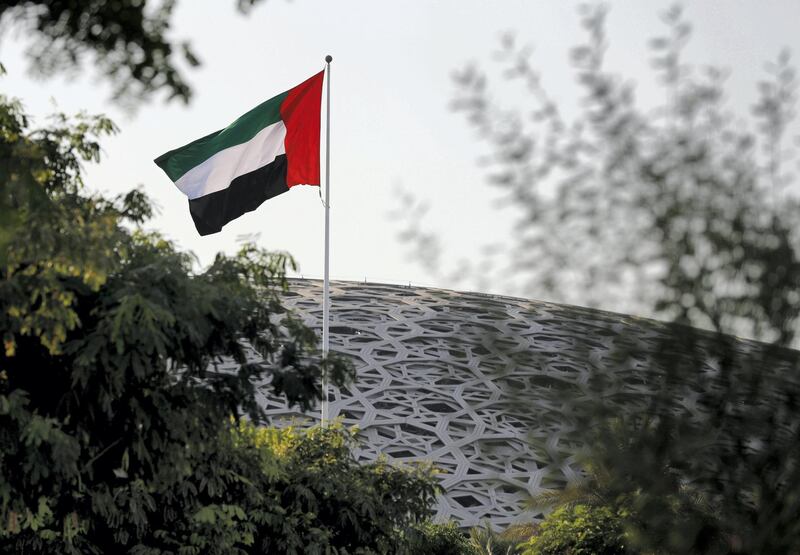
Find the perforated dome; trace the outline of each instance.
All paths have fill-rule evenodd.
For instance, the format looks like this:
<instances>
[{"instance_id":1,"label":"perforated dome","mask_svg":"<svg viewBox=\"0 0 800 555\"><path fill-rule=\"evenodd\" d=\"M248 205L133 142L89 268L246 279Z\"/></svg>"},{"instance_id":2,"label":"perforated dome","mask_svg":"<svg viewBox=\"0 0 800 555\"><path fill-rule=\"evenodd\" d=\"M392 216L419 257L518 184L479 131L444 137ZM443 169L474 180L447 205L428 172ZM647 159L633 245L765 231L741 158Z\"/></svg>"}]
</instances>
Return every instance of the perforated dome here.
<instances>
[{"instance_id":1,"label":"perforated dome","mask_svg":"<svg viewBox=\"0 0 800 555\"><path fill-rule=\"evenodd\" d=\"M670 328L662 323L594 310L506 297L402 286L344 282L331 282L331 349L351 357L357 369L357 381L345 389L330 388L330 418L341 417L346 425L358 425L363 440L355 456L363 461L375 460L381 453L396 461L432 461L439 469L444 492L437 501L437 519L453 519L463 526L480 525L487 521L499 527L541 516L525 510L524 501L544 488L560 488L577 476L570 460L574 449L564 438L564 408L536 392L568 384L585 384L592 369L609 367L615 348L634 353L632 371L622 386L633 395L646 392L646 381L635 371L650 364L646 358ZM321 329L321 281L293 279L284 303L313 328ZM319 420L319 411L306 414L288 408L283 400L269 396L265 386L260 401L274 422L301 419ZM692 398L686 397L686 407L692 411ZM740 349L751 348L741 341Z\"/></svg>"}]
</instances>

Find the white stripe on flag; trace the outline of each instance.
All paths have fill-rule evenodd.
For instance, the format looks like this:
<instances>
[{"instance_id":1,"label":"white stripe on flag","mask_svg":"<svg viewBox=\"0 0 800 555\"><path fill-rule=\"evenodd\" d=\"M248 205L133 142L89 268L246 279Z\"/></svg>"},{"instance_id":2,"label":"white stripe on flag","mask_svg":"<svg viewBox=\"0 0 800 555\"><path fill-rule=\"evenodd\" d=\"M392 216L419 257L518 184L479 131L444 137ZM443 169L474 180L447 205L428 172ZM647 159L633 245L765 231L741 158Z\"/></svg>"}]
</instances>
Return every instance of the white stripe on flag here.
<instances>
[{"instance_id":1,"label":"white stripe on flag","mask_svg":"<svg viewBox=\"0 0 800 555\"><path fill-rule=\"evenodd\" d=\"M233 179L262 167L272 162L278 156L285 153L284 141L286 134L286 128L283 122L279 121L263 129L247 142L220 151L193 168L179 178L175 185L191 199L199 198L208 194L228 188Z\"/></svg>"}]
</instances>

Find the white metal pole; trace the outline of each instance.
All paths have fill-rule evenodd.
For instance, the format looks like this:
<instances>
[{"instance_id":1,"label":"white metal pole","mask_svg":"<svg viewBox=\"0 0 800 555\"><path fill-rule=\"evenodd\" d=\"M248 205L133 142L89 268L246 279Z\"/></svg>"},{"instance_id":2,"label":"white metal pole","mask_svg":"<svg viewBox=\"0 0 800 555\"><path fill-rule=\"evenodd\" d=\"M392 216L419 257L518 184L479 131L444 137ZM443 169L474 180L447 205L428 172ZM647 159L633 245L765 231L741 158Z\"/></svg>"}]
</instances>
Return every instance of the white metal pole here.
<instances>
[{"instance_id":1,"label":"white metal pole","mask_svg":"<svg viewBox=\"0 0 800 555\"><path fill-rule=\"evenodd\" d=\"M325 159L326 163L325 182L325 228L323 302L323 343L322 350L324 358L328 356L329 348L329 313L330 309L329 286L329 254L330 224L330 80L331 72L330 64L333 58L328 54L325 59L326 63L326 152ZM328 394L327 377L323 374L322 383L321 426L325 427L326 423L328 403Z\"/></svg>"}]
</instances>

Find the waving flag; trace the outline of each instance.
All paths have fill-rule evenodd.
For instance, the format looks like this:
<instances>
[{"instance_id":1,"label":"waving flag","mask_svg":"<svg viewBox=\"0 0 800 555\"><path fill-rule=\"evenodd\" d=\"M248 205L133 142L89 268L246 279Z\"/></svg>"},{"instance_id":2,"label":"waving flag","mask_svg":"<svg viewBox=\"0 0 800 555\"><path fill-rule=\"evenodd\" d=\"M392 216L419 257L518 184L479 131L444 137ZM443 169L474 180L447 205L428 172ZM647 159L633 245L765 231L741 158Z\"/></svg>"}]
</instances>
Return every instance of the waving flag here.
<instances>
[{"instance_id":1,"label":"waving flag","mask_svg":"<svg viewBox=\"0 0 800 555\"><path fill-rule=\"evenodd\" d=\"M299 85L261 104L240 117L229 126L162 155L154 161L188 198L191 215L200 236L219 232L224 225L243 214L254 210L266 200L287 191L293 186L301 184L320 186L320 133L321 99L324 72L320 72Z\"/></svg>"}]
</instances>

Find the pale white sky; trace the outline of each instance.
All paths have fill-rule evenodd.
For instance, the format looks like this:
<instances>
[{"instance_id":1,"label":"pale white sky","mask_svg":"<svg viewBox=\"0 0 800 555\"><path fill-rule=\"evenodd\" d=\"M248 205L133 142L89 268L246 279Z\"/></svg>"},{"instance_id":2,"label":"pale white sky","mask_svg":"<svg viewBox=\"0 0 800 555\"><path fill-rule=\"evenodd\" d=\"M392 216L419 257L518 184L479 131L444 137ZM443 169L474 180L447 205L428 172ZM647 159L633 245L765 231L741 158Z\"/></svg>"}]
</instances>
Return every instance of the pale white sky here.
<instances>
[{"instance_id":1,"label":"pale white sky","mask_svg":"<svg viewBox=\"0 0 800 555\"><path fill-rule=\"evenodd\" d=\"M429 220L446 245L449 261L471 257L480 245L508 239L510 214L491 207L498 194L487 184L477 160L484 149L463 119L448 108L454 89L449 74L469 61L488 62L502 32L510 31L536 47L534 59L552 95L574 102L576 90L568 60L568 49L581 39L575 1L406 0L390 2L374 0L266 0L246 18L235 11L234 0L180 0L174 19L174 37L191 40L204 65L188 75L196 93L191 105L153 101L131 114L108 102L109 87L90 73L39 81L28 76L23 37L7 36L0 45L0 59L9 71L1 86L8 95L20 97L38 122L53 110L53 98L61 111L106 112L121 126L121 134L106 141L103 163L86 168L89 187L116 195L140 184L162 210L150 225L209 263L216 251L234 251L238 235L260 233L261 246L292 252L306 277L322 276L323 212L316 188L300 187L269 201L212 236L199 238L192 224L185 198L152 162L156 156L224 126L256 104L296 84L321 69L326 53L334 56L332 80L332 279L409 282L448 288L409 260L389 214L397 205L396 187L403 186L432 204ZM786 46L800 57L800 1L708 0L690 2L685 10L695 29L689 52L691 60L731 68L729 84L733 106L746 107L755 100L754 82L762 75L762 66ZM645 102L658 92L648 66L647 39L663 30L658 15L671 3L659 1L622 0L612 2L608 24L610 65L638 79L637 93Z\"/></svg>"}]
</instances>

